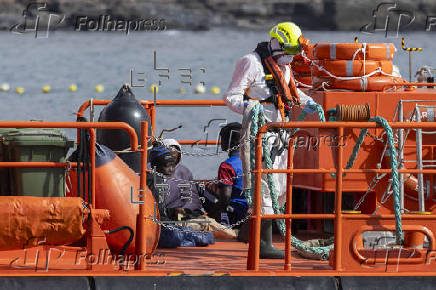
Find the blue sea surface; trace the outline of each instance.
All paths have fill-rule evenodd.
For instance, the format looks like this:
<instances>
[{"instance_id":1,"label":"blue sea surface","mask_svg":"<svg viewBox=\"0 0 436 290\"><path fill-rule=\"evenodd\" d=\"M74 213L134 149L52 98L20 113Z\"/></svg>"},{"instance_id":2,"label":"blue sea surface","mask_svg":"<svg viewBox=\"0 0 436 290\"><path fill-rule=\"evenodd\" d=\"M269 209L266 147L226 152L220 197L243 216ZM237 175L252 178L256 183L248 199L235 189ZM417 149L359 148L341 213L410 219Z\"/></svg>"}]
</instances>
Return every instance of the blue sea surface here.
<instances>
[{"instance_id":1,"label":"blue sea surface","mask_svg":"<svg viewBox=\"0 0 436 290\"><path fill-rule=\"evenodd\" d=\"M130 74L133 69L134 83L145 86L133 89L138 99L152 99L153 95L149 90L149 85L162 82L157 95L157 99L219 99L229 84L236 60L254 49L257 43L269 39L268 32L239 30L218 29L204 32L180 31L138 32L127 35L120 32L51 32L48 38L35 38L31 32L19 35L8 32L0 32L0 83L9 83L12 89L8 92L0 92L0 120L21 120L74 121L76 112L81 104L90 98L99 99L112 99L123 83L130 83ZM167 107L157 109L157 135L164 128L172 128L182 124L183 128L163 136L183 140L216 139L219 129L219 125L225 122L241 121L242 117L226 108L207 107L195 108ZM365 34L358 32L307 31L303 34L313 42L353 42L356 35L360 42L393 42L398 50L393 62L398 65L403 76L408 80L408 53L401 50L401 38L385 38L383 33L375 34ZM436 67L434 33L428 32L411 32L400 36L406 37L406 45L423 47L423 52L413 53L413 73L424 64ZM205 157L184 156L183 161L193 172L196 178L216 178L219 163L226 158L225 153L213 156ZM217 148L198 146L184 146L184 150L200 153L217 153ZM207 88L206 94L194 94L194 86L204 80ZM188 68L192 70L192 86L181 82L189 79L180 75L188 73L180 68ZM157 55L157 68L169 68L169 78L157 76L167 74L164 70L154 71L154 50ZM221 94L215 96L208 90L215 86L221 89ZM105 88L103 93L96 93L93 88L98 84L102 84ZM73 83L77 84L78 88L77 92L68 92L68 86ZM44 85L51 85L51 93L44 94L41 90ZM26 91L20 95L14 92L15 87L23 87ZM68 136L75 139L75 130L67 130ZM187 93L183 95L177 91L183 87ZM205 129L211 119L218 119L210 124L209 128ZM141 83L137 80L144 77L145 81Z\"/></svg>"}]
</instances>

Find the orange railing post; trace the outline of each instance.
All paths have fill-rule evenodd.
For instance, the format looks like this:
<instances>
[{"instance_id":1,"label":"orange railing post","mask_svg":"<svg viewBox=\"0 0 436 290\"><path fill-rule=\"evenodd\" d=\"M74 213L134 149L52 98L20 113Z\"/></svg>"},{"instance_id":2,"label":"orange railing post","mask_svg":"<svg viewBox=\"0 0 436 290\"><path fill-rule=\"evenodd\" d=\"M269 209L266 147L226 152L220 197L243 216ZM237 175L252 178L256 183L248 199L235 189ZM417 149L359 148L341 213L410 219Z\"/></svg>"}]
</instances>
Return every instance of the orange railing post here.
<instances>
[{"instance_id":1,"label":"orange railing post","mask_svg":"<svg viewBox=\"0 0 436 290\"><path fill-rule=\"evenodd\" d=\"M145 217L144 196L145 192L143 192L146 188L146 180L147 158L147 152L148 126L148 122L141 122L141 138L140 179L139 212L137 216L136 225L136 232L135 249L137 257L139 257L138 261L140 262L135 265L136 270L146 270L146 264L144 259L146 254Z\"/></svg>"},{"instance_id":2,"label":"orange railing post","mask_svg":"<svg viewBox=\"0 0 436 290\"><path fill-rule=\"evenodd\" d=\"M291 232L291 225L292 219L290 218L285 220L286 222L285 245L285 259L284 270L291 271L291 241L292 237ZM287 176L286 199L286 209L285 214L290 215L292 214L292 195L293 173L288 171ZM289 171L293 168L294 146L294 140L292 137L289 141L288 152L288 161L287 167Z\"/></svg>"},{"instance_id":3,"label":"orange railing post","mask_svg":"<svg viewBox=\"0 0 436 290\"><path fill-rule=\"evenodd\" d=\"M335 240L334 248L335 258L335 270L342 270L342 193L343 171L343 147L338 145L337 150L337 157L336 180L335 208L334 236ZM338 129L338 136L343 136L344 132L344 129L341 125Z\"/></svg>"},{"instance_id":4,"label":"orange railing post","mask_svg":"<svg viewBox=\"0 0 436 290\"><path fill-rule=\"evenodd\" d=\"M263 132L259 132L255 140L255 191L253 204L254 206L254 217L252 216L251 224L249 248L248 263L248 268L251 270L259 270L260 239L261 223L262 216L261 213L261 187L262 165L262 142Z\"/></svg>"},{"instance_id":5,"label":"orange railing post","mask_svg":"<svg viewBox=\"0 0 436 290\"><path fill-rule=\"evenodd\" d=\"M87 195L91 194L91 208L95 208L95 158L95 147L96 140L95 129L91 128L90 130L89 128L90 138L90 148L91 168L91 173L88 177L88 183L90 178L91 180L91 193L87 193L89 194ZM88 200L89 200L89 196L88 195Z\"/></svg>"}]
</instances>

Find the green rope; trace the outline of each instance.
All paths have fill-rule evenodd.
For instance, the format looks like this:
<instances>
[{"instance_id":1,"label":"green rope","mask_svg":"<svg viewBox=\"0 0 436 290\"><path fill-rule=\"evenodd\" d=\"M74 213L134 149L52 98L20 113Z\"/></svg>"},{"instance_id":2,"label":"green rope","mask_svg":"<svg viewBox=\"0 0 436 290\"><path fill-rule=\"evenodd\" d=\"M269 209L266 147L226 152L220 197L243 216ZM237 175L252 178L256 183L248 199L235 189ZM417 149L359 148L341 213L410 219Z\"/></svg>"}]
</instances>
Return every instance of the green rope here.
<instances>
[{"instance_id":1,"label":"green rope","mask_svg":"<svg viewBox=\"0 0 436 290\"><path fill-rule=\"evenodd\" d=\"M400 203L399 184L399 179L397 159L396 158L397 154L394 142L394 135L392 129L389 125L386 119L379 117L374 117L369 120L369 122L376 122L381 125L384 129L386 133L387 137L387 142L389 147L392 179L393 199L393 205L395 217L396 233L396 241L398 245L402 245L404 241L404 234L402 228L402 223Z\"/></svg>"},{"instance_id":2,"label":"green rope","mask_svg":"<svg viewBox=\"0 0 436 290\"><path fill-rule=\"evenodd\" d=\"M321 105L320 105L316 103L312 106L314 106L317 112L319 119L321 122L325 122L326 121L324 111Z\"/></svg>"},{"instance_id":3,"label":"green rope","mask_svg":"<svg viewBox=\"0 0 436 290\"><path fill-rule=\"evenodd\" d=\"M322 247L312 247L307 245L302 241L291 235L291 243L293 247L299 250L313 255L319 256L321 260L328 260L330 251L333 247L333 245ZM266 122L262 109L261 104L257 104L252 108L251 121L251 136L256 136L259 127L262 127ZM277 195L277 191L274 184L272 173L267 173L267 182L271 197L273 210L275 214L283 214L283 211L279 208ZM263 153L265 164L267 169L272 169L273 165L271 158L271 154L269 150L266 137L264 136L262 140ZM255 141L250 141L250 166L252 171L254 170L255 158ZM282 235L285 235L286 226L283 219L278 219L276 220ZM316 108L320 117L320 119L325 121L324 114L322 107L318 105ZM251 195L254 190L254 173L252 179L252 190L246 192L246 195L250 195L249 199L251 203ZM308 114L303 110L298 119L300 122Z\"/></svg>"},{"instance_id":4,"label":"green rope","mask_svg":"<svg viewBox=\"0 0 436 290\"><path fill-rule=\"evenodd\" d=\"M396 229L396 241L399 245L403 244L404 238L404 234L402 230L401 211L400 206L399 183L398 167L397 163L396 154L396 150L394 142L394 137L392 129L385 118L376 116L367 120L370 122L375 122L382 126L386 132L387 138L387 142L389 146L392 180L393 197L394 201L393 205L394 209ZM365 137L368 131L368 128L363 128L360 133L352 152L346 165L345 169L348 169L352 168L362 145ZM335 178L336 176L333 172L331 175Z\"/></svg>"}]
</instances>

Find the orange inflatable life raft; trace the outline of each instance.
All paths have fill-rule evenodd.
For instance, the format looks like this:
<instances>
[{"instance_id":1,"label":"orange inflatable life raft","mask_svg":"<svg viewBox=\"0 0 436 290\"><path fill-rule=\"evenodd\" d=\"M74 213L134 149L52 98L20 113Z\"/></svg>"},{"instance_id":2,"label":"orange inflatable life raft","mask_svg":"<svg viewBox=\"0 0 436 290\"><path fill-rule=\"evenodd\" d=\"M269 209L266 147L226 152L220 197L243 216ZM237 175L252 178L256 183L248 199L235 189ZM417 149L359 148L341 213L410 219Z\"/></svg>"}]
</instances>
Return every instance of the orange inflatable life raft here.
<instances>
[{"instance_id":1,"label":"orange inflatable life raft","mask_svg":"<svg viewBox=\"0 0 436 290\"><path fill-rule=\"evenodd\" d=\"M318 59L323 60L323 59L338 60L360 60L364 59L364 55L362 50L364 47L364 43L319 43L314 45L313 51L313 55L314 59ZM367 43L365 49L365 59L370 60L392 60L394 56L395 52L395 46L391 43Z\"/></svg>"},{"instance_id":2,"label":"orange inflatable life raft","mask_svg":"<svg viewBox=\"0 0 436 290\"><path fill-rule=\"evenodd\" d=\"M85 231L83 224L88 211L84 206L82 198L74 197L43 197L21 196L0 196L0 226L1 230L0 237L0 251L21 249L33 247L40 245L50 245L57 246L70 244L78 240L84 235Z\"/></svg>"},{"instance_id":3,"label":"orange inflatable life raft","mask_svg":"<svg viewBox=\"0 0 436 290\"><path fill-rule=\"evenodd\" d=\"M139 190L140 182L140 177L125 163L114 153L110 149L105 146L96 144L96 157L95 182L96 186L95 199L95 208L100 209L108 209L110 212L110 219L102 224L102 230L113 230L123 226L128 226L135 232L137 215L139 211L138 195L144 195L145 215L147 217L145 221L146 233L146 252L149 257L156 248L159 240L160 230L160 226L151 220L154 218L159 219L159 212L155 203L154 197L149 189ZM129 231L122 230L105 236L109 247L112 252L119 254L130 237ZM69 195L77 196L77 170L71 170L69 175L71 180L71 188ZM126 249L125 254L130 254L134 253L135 245L135 238Z\"/></svg>"},{"instance_id":4,"label":"orange inflatable life raft","mask_svg":"<svg viewBox=\"0 0 436 290\"><path fill-rule=\"evenodd\" d=\"M391 61L357 60L354 61L350 60L317 60L313 62L328 71L335 76L344 77L358 77L362 76L367 75L381 68L383 72L388 74L392 74L393 70L393 65ZM329 76L325 71L319 70L316 66L312 66L312 76ZM373 75L374 76L382 75L379 72Z\"/></svg>"},{"instance_id":5,"label":"orange inflatable life raft","mask_svg":"<svg viewBox=\"0 0 436 290\"><path fill-rule=\"evenodd\" d=\"M344 80L326 77L312 77L312 83L313 87L317 87L321 86L324 81L327 89L340 89L356 91L382 91L388 88L393 83L398 83L399 88L405 80L401 78L395 77L381 76L379 77L374 77L355 79L348 80Z\"/></svg>"}]
</instances>

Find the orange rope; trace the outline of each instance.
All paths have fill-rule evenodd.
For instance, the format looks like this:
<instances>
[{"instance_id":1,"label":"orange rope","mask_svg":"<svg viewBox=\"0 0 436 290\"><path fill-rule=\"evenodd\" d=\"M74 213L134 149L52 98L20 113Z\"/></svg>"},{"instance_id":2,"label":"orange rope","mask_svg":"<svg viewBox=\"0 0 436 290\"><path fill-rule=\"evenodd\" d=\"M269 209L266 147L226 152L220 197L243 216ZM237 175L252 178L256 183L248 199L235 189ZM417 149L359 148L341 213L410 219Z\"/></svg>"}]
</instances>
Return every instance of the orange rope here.
<instances>
[{"instance_id":1,"label":"orange rope","mask_svg":"<svg viewBox=\"0 0 436 290\"><path fill-rule=\"evenodd\" d=\"M361 122L368 121L370 117L370 108L369 104L361 105L344 105L338 104L336 107L336 120L339 121L354 121Z\"/></svg>"}]
</instances>

